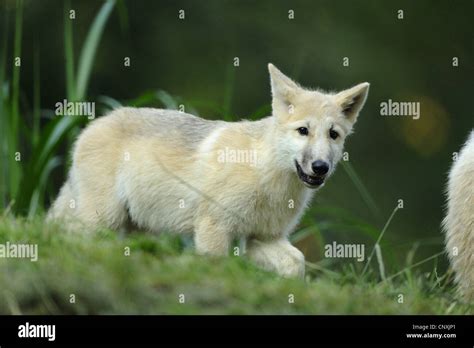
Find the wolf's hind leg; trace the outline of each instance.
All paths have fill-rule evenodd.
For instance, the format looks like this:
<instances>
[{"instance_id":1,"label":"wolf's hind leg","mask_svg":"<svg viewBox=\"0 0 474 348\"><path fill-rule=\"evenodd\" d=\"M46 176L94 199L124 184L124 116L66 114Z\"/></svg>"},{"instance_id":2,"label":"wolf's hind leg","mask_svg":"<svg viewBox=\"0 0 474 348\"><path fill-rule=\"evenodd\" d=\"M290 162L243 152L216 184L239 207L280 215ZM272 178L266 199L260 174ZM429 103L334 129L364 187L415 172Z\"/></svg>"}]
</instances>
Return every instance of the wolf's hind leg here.
<instances>
[{"instance_id":1,"label":"wolf's hind leg","mask_svg":"<svg viewBox=\"0 0 474 348\"><path fill-rule=\"evenodd\" d=\"M196 250L199 254L205 254L217 256L224 256L228 254L229 249L232 238L230 232L225 228L220 225L212 218L206 215L205 217L201 218L196 221L194 235Z\"/></svg>"},{"instance_id":2,"label":"wolf's hind leg","mask_svg":"<svg viewBox=\"0 0 474 348\"><path fill-rule=\"evenodd\" d=\"M283 238L283 239L268 241L262 241L255 239L250 239L247 244L247 256L260 267L266 270L276 272L285 277L298 277L303 278L305 271L304 256L302 252L296 248L287 240Z\"/></svg>"},{"instance_id":3,"label":"wolf's hind leg","mask_svg":"<svg viewBox=\"0 0 474 348\"><path fill-rule=\"evenodd\" d=\"M94 229L103 227L118 231L126 231L126 227L127 215L125 207L118 201L111 198L108 200L99 198L95 196L89 197L85 195L81 195L82 200L79 201L78 217L90 228Z\"/></svg>"}]
</instances>

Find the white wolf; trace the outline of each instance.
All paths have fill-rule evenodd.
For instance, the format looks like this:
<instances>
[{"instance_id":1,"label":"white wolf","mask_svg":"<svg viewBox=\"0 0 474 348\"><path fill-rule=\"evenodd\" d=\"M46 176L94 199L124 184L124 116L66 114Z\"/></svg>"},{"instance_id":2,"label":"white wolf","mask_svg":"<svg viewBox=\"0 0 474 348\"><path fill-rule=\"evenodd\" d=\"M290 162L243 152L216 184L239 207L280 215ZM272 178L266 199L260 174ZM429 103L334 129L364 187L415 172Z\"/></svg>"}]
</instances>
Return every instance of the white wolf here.
<instances>
[{"instance_id":1,"label":"white wolf","mask_svg":"<svg viewBox=\"0 0 474 348\"><path fill-rule=\"evenodd\" d=\"M455 272L455 279L459 286L459 290L466 301L474 301L474 131L472 131L466 143L462 149L452 167L449 175L448 192L448 211L443 223L446 234L446 248L453 268Z\"/></svg>"},{"instance_id":2,"label":"white wolf","mask_svg":"<svg viewBox=\"0 0 474 348\"><path fill-rule=\"evenodd\" d=\"M258 121L225 122L208 120L176 111L145 108L122 108L92 122L82 133L75 144L72 167L69 176L49 214L53 218L60 218L71 224L75 221L92 228L102 225L114 229L122 229L131 225L141 229L157 232L166 230L181 233L193 233L197 252L214 255L226 255L233 238L246 238L248 257L265 269L275 271L284 276L304 276L304 255L289 243L288 236L293 231L315 191L333 172L342 155L345 138L349 135L368 94L369 84L363 83L338 93L331 94L303 89L269 63L271 79L273 115ZM250 153L254 156L239 156L239 161L229 155L234 150L237 154ZM241 158L257 159L247 162Z\"/></svg>"}]
</instances>

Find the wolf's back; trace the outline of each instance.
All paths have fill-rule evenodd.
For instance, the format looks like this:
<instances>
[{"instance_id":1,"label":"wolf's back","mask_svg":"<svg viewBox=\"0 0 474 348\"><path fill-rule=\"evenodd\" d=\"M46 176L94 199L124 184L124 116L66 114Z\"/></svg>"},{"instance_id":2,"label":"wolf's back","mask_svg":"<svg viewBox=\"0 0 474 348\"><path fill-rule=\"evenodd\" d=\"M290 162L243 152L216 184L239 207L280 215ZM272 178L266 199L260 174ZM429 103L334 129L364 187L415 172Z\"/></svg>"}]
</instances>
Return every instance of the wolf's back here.
<instances>
[{"instance_id":1,"label":"wolf's back","mask_svg":"<svg viewBox=\"0 0 474 348\"><path fill-rule=\"evenodd\" d=\"M138 225L151 229L151 225L167 229L158 223L165 221L189 223L191 214L180 214L181 210L175 210L167 200L187 199L187 206L191 207L193 192L186 185L177 185L178 179L190 181L200 175L193 171L197 151L201 142L215 129L224 125L223 121L211 121L177 111L146 108L133 108L125 107L114 110L110 113L91 122L80 134L74 145L72 153L72 164L68 174L68 178L48 213L48 220L61 220L68 229L92 230L100 225L116 230L128 225L131 214ZM168 220L155 212L159 210ZM150 219L158 220L151 223Z\"/></svg>"},{"instance_id":2,"label":"wolf's back","mask_svg":"<svg viewBox=\"0 0 474 348\"><path fill-rule=\"evenodd\" d=\"M446 234L446 246L450 261L455 273L455 279L458 284L460 292L467 301L474 301L474 129L470 135L467 142L461 150L457 159L454 163L449 174L448 192L448 209L447 214L443 222L443 226Z\"/></svg>"}]
</instances>

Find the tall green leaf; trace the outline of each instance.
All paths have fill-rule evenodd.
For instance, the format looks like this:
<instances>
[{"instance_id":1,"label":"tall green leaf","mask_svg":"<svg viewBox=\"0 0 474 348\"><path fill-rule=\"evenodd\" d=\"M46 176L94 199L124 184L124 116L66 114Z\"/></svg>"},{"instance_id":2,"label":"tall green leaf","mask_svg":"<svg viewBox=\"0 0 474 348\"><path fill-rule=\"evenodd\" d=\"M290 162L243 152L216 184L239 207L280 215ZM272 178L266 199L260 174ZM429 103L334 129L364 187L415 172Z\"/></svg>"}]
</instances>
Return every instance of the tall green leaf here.
<instances>
[{"instance_id":1,"label":"tall green leaf","mask_svg":"<svg viewBox=\"0 0 474 348\"><path fill-rule=\"evenodd\" d=\"M12 85L11 108L10 126L8 134L9 146L7 154L9 161L9 189L12 197L16 195L21 177L21 170L20 163L16 160L15 155L17 152L21 152L19 146L20 131L19 127L20 117L19 103L20 87L20 77L21 65L12 64ZM14 41L14 63L18 57L21 63L21 44L22 32L23 10L23 0L17 0L16 5L15 30Z\"/></svg>"},{"instance_id":2,"label":"tall green leaf","mask_svg":"<svg viewBox=\"0 0 474 348\"><path fill-rule=\"evenodd\" d=\"M7 125L8 127L7 107L6 88L7 84L6 79L6 64L9 22L8 19L7 11L3 11L4 15L2 32L0 56L0 157L3 164L0 168L0 205L3 210L7 206L8 192L8 173L9 161L7 160L8 152Z\"/></svg>"},{"instance_id":3,"label":"tall green leaf","mask_svg":"<svg viewBox=\"0 0 474 348\"><path fill-rule=\"evenodd\" d=\"M40 135L40 120L41 116L40 95L40 57L39 50L38 46L35 46L34 56L33 87L33 124L32 141L33 149L37 145Z\"/></svg>"},{"instance_id":4,"label":"tall green leaf","mask_svg":"<svg viewBox=\"0 0 474 348\"><path fill-rule=\"evenodd\" d=\"M85 98L94 58L96 53L98 44L102 35L105 25L114 7L116 0L107 0L102 7L95 19L92 26L89 31L81 52L77 76L76 94L75 96L77 100L81 100Z\"/></svg>"},{"instance_id":5,"label":"tall green leaf","mask_svg":"<svg viewBox=\"0 0 474 348\"><path fill-rule=\"evenodd\" d=\"M69 15L69 12L71 8L70 0L65 1L64 14L64 41L66 77L66 82L67 96L68 100L73 101L76 99L75 92L74 67L74 59L73 40L72 21Z\"/></svg>"}]
</instances>

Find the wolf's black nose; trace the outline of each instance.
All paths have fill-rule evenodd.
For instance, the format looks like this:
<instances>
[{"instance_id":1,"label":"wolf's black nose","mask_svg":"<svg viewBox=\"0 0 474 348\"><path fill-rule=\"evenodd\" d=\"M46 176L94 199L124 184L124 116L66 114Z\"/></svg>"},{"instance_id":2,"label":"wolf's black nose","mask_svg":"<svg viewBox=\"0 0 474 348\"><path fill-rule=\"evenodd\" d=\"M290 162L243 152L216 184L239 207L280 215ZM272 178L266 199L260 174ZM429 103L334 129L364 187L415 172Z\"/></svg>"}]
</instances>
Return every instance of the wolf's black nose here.
<instances>
[{"instance_id":1,"label":"wolf's black nose","mask_svg":"<svg viewBox=\"0 0 474 348\"><path fill-rule=\"evenodd\" d=\"M325 175L329 171L329 167L328 163L325 162L320 160L317 160L312 163L312 168L313 172L317 175Z\"/></svg>"}]
</instances>

